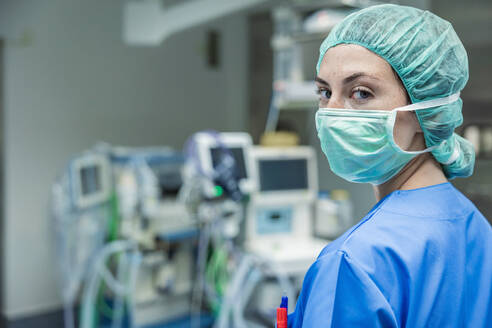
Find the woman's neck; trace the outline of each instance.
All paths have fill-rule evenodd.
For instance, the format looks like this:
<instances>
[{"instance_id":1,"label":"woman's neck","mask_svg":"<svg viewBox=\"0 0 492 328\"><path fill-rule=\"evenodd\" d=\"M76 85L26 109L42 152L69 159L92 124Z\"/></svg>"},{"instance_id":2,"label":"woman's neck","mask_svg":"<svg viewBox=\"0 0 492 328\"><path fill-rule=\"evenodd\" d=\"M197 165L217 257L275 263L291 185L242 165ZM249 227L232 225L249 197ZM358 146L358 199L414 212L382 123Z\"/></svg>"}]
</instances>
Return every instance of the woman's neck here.
<instances>
[{"instance_id":1,"label":"woman's neck","mask_svg":"<svg viewBox=\"0 0 492 328\"><path fill-rule=\"evenodd\" d=\"M441 167L430 153L424 153L412 159L395 177L380 185L374 186L374 190L377 201L379 201L387 195L396 190L407 190L420 188L447 182L447 180L443 172Z\"/></svg>"}]
</instances>

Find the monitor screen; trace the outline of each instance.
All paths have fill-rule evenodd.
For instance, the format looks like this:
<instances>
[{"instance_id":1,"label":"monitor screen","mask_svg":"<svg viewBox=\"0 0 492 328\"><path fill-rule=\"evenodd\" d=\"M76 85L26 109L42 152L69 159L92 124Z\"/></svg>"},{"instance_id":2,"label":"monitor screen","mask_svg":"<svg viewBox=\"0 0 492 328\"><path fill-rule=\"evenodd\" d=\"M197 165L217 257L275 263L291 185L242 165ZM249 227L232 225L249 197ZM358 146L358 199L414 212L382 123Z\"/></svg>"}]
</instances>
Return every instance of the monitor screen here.
<instances>
[{"instance_id":1,"label":"monitor screen","mask_svg":"<svg viewBox=\"0 0 492 328\"><path fill-rule=\"evenodd\" d=\"M246 167L244 156L243 148L239 147L228 148L234 158L236 165L237 172L237 177L239 180L247 178ZM219 147L211 148L211 152L212 162L214 169L216 168L220 160L220 156L225 150Z\"/></svg>"},{"instance_id":2,"label":"monitor screen","mask_svg":"<svg viewBox=\"0 0 492 328\"><path fill-rule=\"evenodd\" d=\"M101 183L101 174L99 165L92 165L90 166L82 167L80 171L81 187L81 192L83 196L87 196L101 191L102 186Z\"/></svg>"},{"instance_id":3,"label":"monitor screen","mask_svg":"<svg viewBox=\"0 0 492 328\"><path fill-rule=\"evenodd\" d=\"M260 191L276 191L297 190L308 189L308 184L307 159L263 159L258 162L259 168Z\"/></svg>"}]
</instances>

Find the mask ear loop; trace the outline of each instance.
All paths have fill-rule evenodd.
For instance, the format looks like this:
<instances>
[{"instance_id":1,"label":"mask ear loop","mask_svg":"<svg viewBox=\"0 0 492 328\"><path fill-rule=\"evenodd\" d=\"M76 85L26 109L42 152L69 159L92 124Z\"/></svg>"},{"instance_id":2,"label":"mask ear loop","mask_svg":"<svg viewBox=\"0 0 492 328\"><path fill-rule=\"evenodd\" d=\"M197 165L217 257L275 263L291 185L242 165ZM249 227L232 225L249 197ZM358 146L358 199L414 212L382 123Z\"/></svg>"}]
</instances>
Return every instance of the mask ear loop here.
<instances>
[{"instance_id":1,"label":"mask ear loop","mask_svg":"<svg viewBox=\"0 0 492 328\"><path fill-rule=\"evenodd\" d=\"M388 133L390 143L398 152L411 155L419 155L427 152L431 152L433 150L437 148L437 145L432 146L420 151L408 151L404 150L398 145L394 139L394 128L398 111L397 110L393 110L389 116L386 125L387 135Z\"/></svg>"},{"instance_id":2,"label":"mask ear loop","mask_svg":"<svg viewBox=\"0 0 492 328\"><path fill-rule=\"evenodd\" d=\"M449 104L454 102L458 100L460 96L460 92L455 93L449 96L430 100L424 101L393 109L393 111L413 111L421 109L431 108Z\"/></svg>"},{"instance_id":3,"label":"mask ear loop","mask_svg":"<svg viewBox=\"0 0 492 328\"><path fill-rule=\"evenodd\" d=\"M419 151L408 151L404 150L395 142L394 137L394 130L396 119L397 113L400 111L414 111L428 108L437 107L455 102L459 99L460 92L456 93L446 97L425 101L393 109L386 123L386 128L387 132L390 137L389 140L392 146L398 151L402 153L413 155L417 155L432 151L442 144L435 145ZM446 142L444 139L441 143Z\"/></svg>"}]
</instances>

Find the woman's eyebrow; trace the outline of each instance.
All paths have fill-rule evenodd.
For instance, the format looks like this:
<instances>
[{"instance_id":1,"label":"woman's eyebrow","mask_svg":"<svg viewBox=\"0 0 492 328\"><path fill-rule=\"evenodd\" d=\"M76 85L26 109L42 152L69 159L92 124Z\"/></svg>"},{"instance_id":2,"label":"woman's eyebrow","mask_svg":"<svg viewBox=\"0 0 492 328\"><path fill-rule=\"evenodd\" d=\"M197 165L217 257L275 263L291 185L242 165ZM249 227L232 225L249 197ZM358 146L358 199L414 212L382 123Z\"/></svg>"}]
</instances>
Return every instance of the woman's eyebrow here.
<instances>
[{"instance_id":1,"label":"woman's eyebrow","mask_svg":"<svg viewBox=\"0 0 492 328\"><path fill-rule=\"evenodd\" d=\"M379 80L377 77L373 76L363 72L356 72L347 77L343 79L343 84L347 84L354 81L355 80L360 77L367 77L372 79ZM322 79L318 76L316 76L315 79L315 81L321 84L328 85L329 85L326 81Z\"/></svg>"},{"instance_id":2,"label":"woman's eyebrow","mask_svg":"<svg viewBox=\"0 0 492 328\"><path fill-rule=\"evenodd\" d=\"M371 75L369 75L363 72L357 72L345 78L344 77L343 84L347 84L355 80L360 77L368 77L373 79L380 80L376 77Z\"/></svg>"},{"instance_id":3,"label":"woman's eyebrow","mask_svg":"<svg viewBox=\"0 0 492 328\"><path fill-rule=\"evenodd\" d=\"M328 85L328 83L324 80L322 79L318 76L316 76L315 79L315 81L320 83L321 84Z\"/></svg>"}]
</instances>

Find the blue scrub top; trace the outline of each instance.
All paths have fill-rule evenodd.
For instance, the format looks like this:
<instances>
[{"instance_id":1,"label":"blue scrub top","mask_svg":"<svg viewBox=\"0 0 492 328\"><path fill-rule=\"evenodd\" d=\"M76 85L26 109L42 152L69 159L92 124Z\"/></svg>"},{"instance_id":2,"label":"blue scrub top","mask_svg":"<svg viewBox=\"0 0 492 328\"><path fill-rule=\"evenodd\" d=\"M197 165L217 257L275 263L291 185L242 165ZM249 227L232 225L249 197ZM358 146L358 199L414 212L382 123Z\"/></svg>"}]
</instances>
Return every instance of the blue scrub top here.
<instances>
[{"instance_id":1,"label":"blue scrub top","mask_svg":"<svg viewBox=\"0 0 492 328\"><path fill-rule=\"evenodd\" d=\"M448 182L420 189L395 191L382 200L355 226L325 248L306 274L295 311L288 318L288 328L299 327L492 327L492 230L490 224L471 202Z\"/></svg>"}]
</instances>

